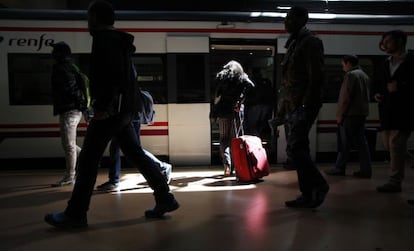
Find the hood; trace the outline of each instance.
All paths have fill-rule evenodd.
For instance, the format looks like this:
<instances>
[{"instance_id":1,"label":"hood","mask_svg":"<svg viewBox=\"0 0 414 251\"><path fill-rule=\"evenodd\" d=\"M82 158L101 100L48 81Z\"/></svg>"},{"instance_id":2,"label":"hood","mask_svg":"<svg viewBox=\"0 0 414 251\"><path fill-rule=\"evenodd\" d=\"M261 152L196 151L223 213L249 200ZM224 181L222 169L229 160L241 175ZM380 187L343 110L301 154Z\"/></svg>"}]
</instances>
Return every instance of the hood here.
<instances>
[{"instance_id":1,"label":"hood","mask_svg":"<svg viewBox=\"0 0 414 251\"><path fill-rule=\"evenodd\" d=\"M136 48L133 44L134 40L134 36L130 34L125 32L118 31L116 32L120 33L121 38L122 42L123 43L125 47L123 48L128 48L132 54L133 53L134 53L136 49Z\"/></svg>"},{"instance_id":2,"label":"hood","mask_svg":"<svg viewBox=\"0 0 414 251\"><path fill-rule=\"evenodd\" d=\"M97 38L101 36L107 41L112 41L117 44L116 45L116 46L120 46L120 48L124 48L128 50L131 54L135 52L136 48L133 44L134 40L134 36L128 33L119 30L113 29L107 29L105 30L96 31L93 36Z\"/></svg>"}]
</instances>

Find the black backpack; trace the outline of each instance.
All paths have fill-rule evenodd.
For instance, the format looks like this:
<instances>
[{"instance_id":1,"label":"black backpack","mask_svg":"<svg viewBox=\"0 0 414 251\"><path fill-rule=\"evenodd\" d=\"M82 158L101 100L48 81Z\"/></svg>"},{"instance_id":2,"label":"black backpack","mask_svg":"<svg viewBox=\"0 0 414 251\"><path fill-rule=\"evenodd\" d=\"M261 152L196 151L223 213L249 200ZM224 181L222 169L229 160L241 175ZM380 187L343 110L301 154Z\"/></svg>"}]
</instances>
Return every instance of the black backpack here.
<instances>
[{"instance_id":1,"label":"black backpack","mask_svg":"<svg viewBox=\"0 0 414 251\"><path fill-rule=\"evenodd\" d=\"M77 65L73 64L72 64L75 70L76 76L76 82L77 84L80 88L81 93L79 93L79 98L81 103L80 106L81 109L87 109L90 107L91 101L90 90L89 83L89 79L86 74L80 71L79 67Z\"/></svg>"}]
</instances>

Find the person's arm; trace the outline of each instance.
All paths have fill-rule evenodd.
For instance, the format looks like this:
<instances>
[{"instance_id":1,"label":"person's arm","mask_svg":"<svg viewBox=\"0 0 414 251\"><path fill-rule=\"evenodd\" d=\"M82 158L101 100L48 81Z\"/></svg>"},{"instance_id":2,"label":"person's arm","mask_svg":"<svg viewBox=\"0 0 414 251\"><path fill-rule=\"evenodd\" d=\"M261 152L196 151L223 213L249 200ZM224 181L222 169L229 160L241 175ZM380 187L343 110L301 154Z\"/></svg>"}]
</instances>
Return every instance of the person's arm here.
<instances>
[{"instance_id":1,"label":"person's arm","mask_svg":"<svg viewBox=\"0 0 414 251\"><path fill-rule=\"evenodd\" d=\"M310 37L306 44L306 62L304 62L306 65L306 70L308 73L309 79L309 83L303 97L302 104L305 107L314 104L314 100L315 96L320 97L323 85L325 80L324 77L324 58L323 54L324 52L323 45L321 40L315 37Z\"/></svg>"},{"instance_id":2,"label":"person's arm","mask_svg":"<svg viewBox=\"0 0 414 251\"><path fill-rule=\"evenodd\" d=\"M246 93L255 86L253 82L248 78L247 74L244 74L243 78L242 79L242 90L238 98L234 107L234 111L239 112L242 104L243 104L246 98Z\"/></svg>"},{"instance_id":3,"label":"person's arm","mask_svg":"<svg viewBox=\"0 0 414 251\"><path fill-rule=\"evenodd\" d=\"M349 90L353 87L351 87L350 76L351 75L347 74L344 77L343 83L342 83L338 100L337 111L336 118L337 124L342 124L344 115L345 115L348 109L350 102L350 95L351 91Z\"/></svg>"}]
</instances>

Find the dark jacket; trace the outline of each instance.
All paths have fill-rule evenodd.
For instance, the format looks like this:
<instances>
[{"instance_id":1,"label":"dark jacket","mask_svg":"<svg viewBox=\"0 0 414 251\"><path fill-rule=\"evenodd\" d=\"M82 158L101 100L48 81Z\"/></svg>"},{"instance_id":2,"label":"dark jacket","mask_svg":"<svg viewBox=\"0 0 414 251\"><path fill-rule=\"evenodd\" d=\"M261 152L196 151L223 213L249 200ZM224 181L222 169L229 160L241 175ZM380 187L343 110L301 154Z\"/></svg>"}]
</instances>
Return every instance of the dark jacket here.
<instances>
[{"instance_id":1,"label":"dark jacket","mask_svg":"<svg viewBox=\"0 0 414 251\"><path fill-rule=\"evenodd\" d=\"M395 130L414 130L414 116L412 111L414 106L414 100L413 96L414 92L414 56L412 53L408 53L405 59L397 69L393 75L391 76L389 68L389 60L384 61L383 67L379 72L375 82L375 93L383 94L384 98L378 105L380 118L380 124L382 129ZM388 92L386 84L393 81L397 81L397 91L392 93Z\"/></svg>"},{"instance_id":2,"label":"dark jacket","mask_svg":"<svg viewBox=\"0 0 414 251\"><path fill-rule=\"evenodd\" d=\"M122 113L133 113L139 111L139 105L138 88L132 67L131 57L135 50L133 43L134 37L127 33L116 30L102 30L93 34L93 36L90 71L90 86L92 101L92 105L95 110L103 111L107 112L110 116Z\"/></svg>"},{"instance_id":3,"label":"dark jacket","mask_svg":"<svg viewBox=\"0 0 414 251\"><path fill-rule=\"evenodd\" d=\"M225 77L227 76L216 77L216 89L214 99L211 110L210 117L215 118L219 117L222 118L230 118L234 116L234 109L241 104L244 100L246 94L249 89L254 87L254 85L246 75L242 78L236 77Z\"/></svg>"},{"instance_id":4,"label":"dark jacket","mask_svg":"<svg viewBox=\"0 0 414 251\"><path fill-rule=\"evenodd\" d=\"M292 112L302 105L309 106L320 106L322 102L322 88L324 84L324 72L323 49L323 45L321 40L313 35L311 32L304 27L296 34L292 34L289 38L286 45L287 51L282 63L282 82L284 86L284 99L287 103L286 111Z\"/></svg>"},{"instance_id":5,"label":"dark jacket","mask_svg":"<svg viewBox=\"0 0 414 251\"><path fill-rule=\"evenodd\" d=\"M77 72L74 66L72 61L68 58L64 58L53 65L51 80L52 86L53 112L54 116L72 110L76 110L83 111L86 109L85 98L83 95L83 91L77 81Z\"/></svg>"}]
</instances>

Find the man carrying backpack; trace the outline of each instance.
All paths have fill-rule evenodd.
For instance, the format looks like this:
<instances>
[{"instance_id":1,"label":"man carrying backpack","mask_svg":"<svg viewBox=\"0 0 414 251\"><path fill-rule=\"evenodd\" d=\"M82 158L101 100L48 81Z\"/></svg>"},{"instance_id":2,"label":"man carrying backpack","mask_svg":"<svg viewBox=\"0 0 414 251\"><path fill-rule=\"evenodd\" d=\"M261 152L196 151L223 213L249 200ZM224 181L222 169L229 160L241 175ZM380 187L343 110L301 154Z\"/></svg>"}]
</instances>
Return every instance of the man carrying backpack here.
<instances>
[{"instance_id":1,"label":"man carrying backpack","mask_svg":"<svg viewBox=\"0 0 414 251\"><path fill-rule=\"evenodd\" d=\"M87 109L87 99L78 77L78 70L76 65L72 62L71 55L71 48L64 42L59 42L52 45L53 48L52 55L56 62L53 66L52 74L51 78L52 86L53 114L59 116L61 140L64 151L66 164L66 170L62 179L52 184L52 187L56 187L60 186L69 185L74 183L76 173L75 169L77 157L81 149L76 143L76 134L78 125L82 117L82 113Z\"/></svg>"}]
</instances>

